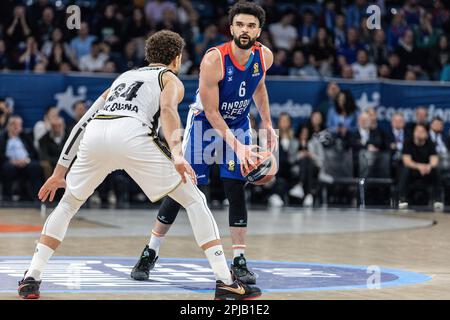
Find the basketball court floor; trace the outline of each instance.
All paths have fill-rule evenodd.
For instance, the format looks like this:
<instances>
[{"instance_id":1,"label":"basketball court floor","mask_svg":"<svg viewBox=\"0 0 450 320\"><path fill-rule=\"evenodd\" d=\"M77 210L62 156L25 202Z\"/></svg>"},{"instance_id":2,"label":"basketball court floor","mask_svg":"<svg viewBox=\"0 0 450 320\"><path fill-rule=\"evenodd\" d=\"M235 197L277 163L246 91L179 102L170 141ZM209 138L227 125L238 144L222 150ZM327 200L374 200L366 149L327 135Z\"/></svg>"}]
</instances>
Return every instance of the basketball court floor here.
<instances>
[{"instance_id":1,"label":"basketball court floor","mask_svg":"<svg viewBox=\"0 0 450 320\"><path fill-rule=\"evenodd\" d=\"M247 257L250 265L258 275L257 283L263 289L263 299L450 299L450 215L444 213L408 212L401 213L387 210L364 210L283 208L276 210L250 210ZM201 250L196 245L186 214L180 213L179 217L163 243L158 262L149 281L137 282L130 279L129 274L147 240L156 215L156 210L82 209L72 222L66 238L49 265L41 289L41 299L212 299L215 285L212 272ZM36 209L15 209L0 209L0 299L18 299L16 291L17 285L29 263L42 225L50 211L42 212ZM227 256L231 259L231 244L227 225L228 215L227 208L213 211L219 225Z\"/></svg>"}]
</instances>

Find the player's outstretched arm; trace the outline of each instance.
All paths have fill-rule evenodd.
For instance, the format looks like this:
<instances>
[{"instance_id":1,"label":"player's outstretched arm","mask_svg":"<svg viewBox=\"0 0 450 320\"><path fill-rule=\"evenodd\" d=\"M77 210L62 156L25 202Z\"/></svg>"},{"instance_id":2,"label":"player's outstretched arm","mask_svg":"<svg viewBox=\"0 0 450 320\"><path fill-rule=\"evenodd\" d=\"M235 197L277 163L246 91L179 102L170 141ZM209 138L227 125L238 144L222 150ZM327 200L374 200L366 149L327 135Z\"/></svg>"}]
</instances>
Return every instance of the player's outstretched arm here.
<instances>
[{"instance_id":1,"label":"player's outstretched arm","mask_svg":"<svg viewBox=\"0 0 450 320\"><path fill-rule=\"evenodd\" d=\"M84 134L85 129L89 121L94 117L98 110L102 109L105 103L105 100L109 92L108 88L94 103L74 127L71 132L63 148L63 152L61 153L60 157L51 177L49 177L39 191L38 198L43 202L49 199L49 201L53 201L56 191L60 188L65 188L65 176L71 164L77 153L80 141Z\"/></svg>"},{"instance_id":2,"label":"player's outstretched arm","mask_svg":"<svg viewBox=\"0 0 450 320\"><path fill-rule=\"evenodd\" d=\"M185 172L190 176L194 183L196 183L196 175L192 168L184 158L182 153L181 136L181 123L178 111L178 105L182 100L184 96L184 87L182 83L174 74L168 72L163 74L163 88L160 99L161 117L161 123L163 132L170 149L175 166L182 179L185 184L186 182Z\"/></svg>"},{"instance_id":3,"label":"player's outstretched arm","mask_svg":"<svg viewBox=\"0 0 450 320\"><path fill-rule=\"evenodd\" d=\"M211 125L223 138L236 154L247 171L248 169L254 166L256 158L260 157L257 153L252 151L256 146L246 146L240 142L229 128L219 111L219 82L222 78L222 72L221 57L217 50L212 50L206 54L202 61L200 68L200 72L199 91L201 102L204 108L205 115Z\"/></svg>"}]
</instances>

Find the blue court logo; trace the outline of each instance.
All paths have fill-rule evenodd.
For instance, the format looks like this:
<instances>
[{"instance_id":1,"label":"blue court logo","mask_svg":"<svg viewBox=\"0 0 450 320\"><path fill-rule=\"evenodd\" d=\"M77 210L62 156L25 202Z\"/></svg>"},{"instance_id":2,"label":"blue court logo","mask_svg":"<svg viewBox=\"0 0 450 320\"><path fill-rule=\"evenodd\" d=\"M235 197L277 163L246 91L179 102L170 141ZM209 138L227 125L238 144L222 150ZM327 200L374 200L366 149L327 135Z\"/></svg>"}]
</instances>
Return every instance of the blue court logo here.
<instances>
[{"instance_id":1,"label":"blue court logo","mask_svg":"<svg viewBox=\"0 0 450 320\"><path fill-rule=\"evenodd\" d=\"M136 293L211 293L215 288L215 281L213 273L205 259L185 259L163 258L159 260L151 274L149 281L135 281L130 278L130 271L138 259L134 257L55 257L50 262L43 277L42 292L57 293L91 293L95 292ZM365 266L336 265L288 262L262 261L249 261L249 264L258 276L257 284L265 292L292 292L331 290L372 289L368 285L368 281L372 275ZM29 267L30 257L0 257L0 292L16 293L17 283L23 276L23 272ZM378 277L379 281L379 288L394 286L417 284L432 279L426 275L394 269L380 268Z\"/></svg>"}]
</instances>

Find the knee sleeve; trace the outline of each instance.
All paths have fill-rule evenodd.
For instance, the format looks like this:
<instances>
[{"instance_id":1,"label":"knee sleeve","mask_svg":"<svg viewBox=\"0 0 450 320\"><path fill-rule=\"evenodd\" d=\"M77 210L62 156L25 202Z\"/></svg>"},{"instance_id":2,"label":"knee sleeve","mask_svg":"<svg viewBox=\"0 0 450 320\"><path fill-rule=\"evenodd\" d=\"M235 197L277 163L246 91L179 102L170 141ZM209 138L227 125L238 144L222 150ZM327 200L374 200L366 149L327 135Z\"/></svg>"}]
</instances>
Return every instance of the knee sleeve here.
<instances>
[{"instance_id":1,"label":"knee sleeve","mask_svg":"<svg viewBox=\"0 0 450 320\"><path fill-rule=\"evenodd\" d=\"M66 190L61 200L57 206L47 219L47 220L43 228L42 234L46 235L61 241L64 239L68 226L71 220L76 213L84 202L75 198L70 192Z\"/></svg>"},{"instance_id":2,"label":"knee sleeve","mask_svg":"<svg viewBox=\"0 0 450 320\"><path fill-rule=\"evenodd\" d=\"M247 227L247 214L245 194L244 188L245 182L243 181L231 179L223 179L224 190L229 202L229 227Z\"/></svg>"},{"instance_id":3,"label":"knee sleeve","mask_svg":"<svg viewBox=\"0 0 450 320\"><path fill-rule=\"evenodd\" d=\"M170 197L165 197L163 200L158 212L157 218L159 222L160 222L167 225L172 224L175 220L181 207L181 205Z\"/></svg>"},{"instance_id":4,"label":"knee sleeve","mask_svg":"<svg viewBox=\"0 0 450 320\"><path fill-rule=\"evenodd\" d=\"M181 185L168 195L186 209L194 235L197 243L200 247L211 241L220 239L218 228L215 220L207 205L206 197L204 195L189 179L188 182L180 184Z\"/></svg>"}]
</instances>

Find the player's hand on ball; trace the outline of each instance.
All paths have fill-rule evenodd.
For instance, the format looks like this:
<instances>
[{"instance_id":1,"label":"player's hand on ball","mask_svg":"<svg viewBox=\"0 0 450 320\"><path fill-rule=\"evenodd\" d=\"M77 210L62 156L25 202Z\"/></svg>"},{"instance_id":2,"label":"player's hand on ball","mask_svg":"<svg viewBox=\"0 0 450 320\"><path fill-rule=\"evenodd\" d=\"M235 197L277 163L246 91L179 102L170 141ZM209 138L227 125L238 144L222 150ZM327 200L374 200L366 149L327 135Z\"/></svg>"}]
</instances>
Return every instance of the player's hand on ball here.
<instances>
[{"instance_id":1,"label":"player's hand on ball","mask_svg":"<svg viewBox=\"0 0 450 320\"><path fill-rule=\"evenodd\" d=\"M262 158L262 157L258 152L259 146L255 145L245 145L241 144L236 151L236 154L239 159L241 164L244 168L245 171L248 172L255 168L256 168L256 163L258 158Z\"/></svg>"},{"instance_id":2,"label":"player's hand on ball","mask_svg":"<svg viewBox=\"0 0 450 320\"><path fill-rule=\"evenodd\" d=\"M53 201L55 195L57 190L60 188L65 188L66 186L66 182L64 178L65 177L61 177L54 175L50 176L39 191L38 196L39 199L43 202L45 202L48 197L50 202Z\"/></svg>"},{"instance_id":3,"label":"player's hand on ball","mask_svg":"<svg viewBox=\"0 0 450 320\"><path fill-rule=\"evenodd\" d=\"M190 164L189 164L183 156L174 156L174 164L177 171L180 175L182 179L182 182L185 183L187 182L186 178L186 174L191 178L194 184L197 184L197 180L196 175Z\"/></svg>"}]
</instances>

